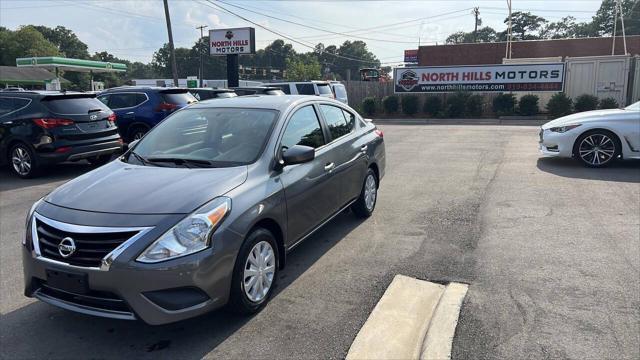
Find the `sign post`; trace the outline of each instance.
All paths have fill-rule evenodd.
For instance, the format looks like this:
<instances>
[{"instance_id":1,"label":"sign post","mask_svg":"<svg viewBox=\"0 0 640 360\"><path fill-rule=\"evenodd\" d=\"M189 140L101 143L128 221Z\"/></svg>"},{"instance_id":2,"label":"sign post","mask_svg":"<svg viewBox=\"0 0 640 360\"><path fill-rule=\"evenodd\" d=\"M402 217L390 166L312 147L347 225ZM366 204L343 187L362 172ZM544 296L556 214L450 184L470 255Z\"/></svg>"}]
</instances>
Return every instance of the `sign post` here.
<instances>
[{"instance_id":1,"label":"sign post","mask_svg":"<svg viewBox=\"0 0 640 360\"><path fill-rule=\"evenodd\" d=\"M215 56L227 56L227 87L235 87L239 86L239 73L238 68L239 62L238 55L249 55L255 53L255 29L250 27L245 28L217 29L209 31L209 37L210 55Z\"/></svg>"}]
</instances>

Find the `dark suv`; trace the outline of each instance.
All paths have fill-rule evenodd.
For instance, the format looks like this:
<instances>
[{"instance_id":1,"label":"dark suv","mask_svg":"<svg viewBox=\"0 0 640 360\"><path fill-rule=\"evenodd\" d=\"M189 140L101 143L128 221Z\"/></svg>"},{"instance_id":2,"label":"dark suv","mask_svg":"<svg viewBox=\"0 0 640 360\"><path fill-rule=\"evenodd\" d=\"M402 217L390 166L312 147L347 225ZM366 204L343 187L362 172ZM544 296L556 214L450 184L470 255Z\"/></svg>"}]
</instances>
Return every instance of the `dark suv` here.
<instances>
[{"instance_id":1,"label":"dark suv","mask_svg":"<svg viewBox=\"0 0 640 360\"><path fill-rule=\"evenodd\" d=\"M116 116L109 108L95 98L94 94L62 92L19 91L21 92L0 92L0 164L10 163L9 168L20 177L27 178L35 176L42 166L67 161L86 159L93 164L100 165L108 162L113 153L121 151L122 143L116 124Z\"/></svg>"},{"instance_id":2,"label":"dark suv","mask_svg":"<svg viewBox=\"0 0 640 360\"><path fill-rule=\"evenodd\" d=\"M139 86L124 86L106 90L98 95L98 99L114 111L117 116L117 123L121 136L128 142L141 138L146 132L165 118L169 114L189 104L197 102L196 98L190 93L189 89Z\"/></svg>"}]
</instances>

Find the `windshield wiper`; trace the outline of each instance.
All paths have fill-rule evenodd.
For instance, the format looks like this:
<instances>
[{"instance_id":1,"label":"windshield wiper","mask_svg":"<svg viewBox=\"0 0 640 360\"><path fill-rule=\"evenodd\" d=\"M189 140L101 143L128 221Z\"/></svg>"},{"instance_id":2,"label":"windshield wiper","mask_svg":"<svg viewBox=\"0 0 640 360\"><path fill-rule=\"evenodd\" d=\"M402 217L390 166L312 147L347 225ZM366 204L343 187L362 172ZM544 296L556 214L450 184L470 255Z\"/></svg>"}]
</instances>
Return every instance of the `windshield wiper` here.
<instances>
[{"instance_id":1,"label":"windshield wiper","mask_svg":"<svg viewBox=\"0 0 640 360\"><path fill-rule=\"evenodd\" d=\"M191 167L188 165L196 165L202 167L215 167L211 161L199 159L180 158L174 157L176 158L168 157L153 157L145 159L149 162L171 162L177 165L183 165L187 167Z\"/></svg>"},{"instance_id":2,"label":"windshield wiper","mask_svg":"<svg viewBox=\"0 0 640 360\"><path fill-rule=\"evenodd\" d=\"M142 156L131 150L130 155L133 155L138 161L144 165L148 164L150 162Z\"/></svg>"}]
</instances>

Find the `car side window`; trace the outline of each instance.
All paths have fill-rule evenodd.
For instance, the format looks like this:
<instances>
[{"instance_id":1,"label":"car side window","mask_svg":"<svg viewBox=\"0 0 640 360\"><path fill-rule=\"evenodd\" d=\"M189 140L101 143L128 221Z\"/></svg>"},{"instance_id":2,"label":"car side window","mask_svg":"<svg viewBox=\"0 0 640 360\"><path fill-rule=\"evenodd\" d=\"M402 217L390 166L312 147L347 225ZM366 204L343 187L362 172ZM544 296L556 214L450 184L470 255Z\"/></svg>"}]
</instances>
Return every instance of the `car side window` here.
<instances>
[{"instance_id":1,"label":"car side window","mask_svg":"<svg viewBox=\"0 0 640 360\"><path fill-rule=\"evenodd\" d=\"M315 91L314 84L312 83L299 83L301 84L296 84L296 87L298 94L303 95L315 95Z\"/></svg>"},{"instance_id":2,"label":"car side window","mask_svg":"<svg viewBox=\"0 0 640 360\"><path fill-rule=\"evenodd\" d=\"M342 109L343 114L348 124L350 125L352 131L355 127L356 118L355 114L352 113L346 110Z\"/></svg>"},{"instance_id":3,"label":"car side window","mask_svg":"<svg viewBox=\"0 0 640 360\"><path fill-rule=\"evenodd\" d=\"M290 85L288 84L283 84L275 85L269 84L269 86L277 87L281 89L286 94L291 94L290 87Z\"/></svg>"},{"instance_id":4,"label":"car side window","mask_svg":"<svg viewBox=\"0 0 640 360\"><path fill-rule=\"evenodd\" d=\"M119 94L111 94L109 101L109 107L113 109L118 109L125 108L134 107L138 105L146 100L146 96L144 94L123 93Z\"/></svg>"},{"instance_id":5,"label":"car side window","mask_svg":"<svg viewBox=\"0 0 640 360\"><path fill-rule=\"evenodd\" d=\"M104 104L108 106L110 105L108 103L109 97L108 95L103 95L96 98Z\"/></svg>"},{"instance_id":6,"label":"car side window","mask_svg":"<svg viewBox=\"0 0 640 360\"><path fill-rule=\"evenodd\" d=\"M329 105L319 105L332 137L332 139L336 139L343 136L349 134L353 130L355 118L348 117L347 119L346 115L341 108L335 106Z\"/></svg>"},{"instance_id":7,"label":"car side window","mask_svg":"<svg viewBox=\"0 0 640 360\"><path fill-rule=\"evenodd\" d=\"M325 144L326 143L318 117L313 106L309 105L298 110L292 115L283 135L281 143L281 148L286 149L290 148L296 145L302 145L317 148Z\"/></svg>"}]
</instances>

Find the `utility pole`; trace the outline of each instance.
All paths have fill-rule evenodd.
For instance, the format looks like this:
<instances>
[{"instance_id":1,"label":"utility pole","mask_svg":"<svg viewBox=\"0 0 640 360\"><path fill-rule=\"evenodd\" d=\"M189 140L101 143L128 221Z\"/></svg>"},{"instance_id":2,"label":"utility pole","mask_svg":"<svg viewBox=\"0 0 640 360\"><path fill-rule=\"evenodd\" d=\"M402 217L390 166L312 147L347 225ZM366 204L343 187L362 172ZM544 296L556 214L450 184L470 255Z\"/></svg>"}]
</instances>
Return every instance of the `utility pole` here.
<instances>
[{"instance_id":1,"label":"utility pole","mask_svg":"<svg viewBox=\"0 0 640 360\"><path fill-rule=\"evenodd\" d=\"M508 22L506 52L505 56L507 59L511 59L512 51L512 4L511 0L507 0L508 10Z\"/></svg>"},{"instance_id":2,"label":"utility pole","mask_svg":"<svg viewBox=\"0 0 640 360\"><path fill-rule=\"evenodd\" d=\"M164 4L165 15L167 27L169 42L169 47L171 60L172 72L175 87L179 86L177 69L175 53L170 17L168 4L168 0L163 0Z\"/></svg>"},{"instance_id":3,"label":"utility pole","mask_svg":"<svg viewBox=\"0 0 640 360\"><path fill-rule=\"evenodd\" d=\"M200 49L200 57L199 62L200 60L199 71L199 86L203 88L203 49ZM206 25L202 25L198 27L195 28L200 30L200 41L202 41L203 37L203 30L209 26Z\"/></svg>"},{"instance_id":4,"label":"utility pole","mask_svg":"<svg viewBox=\"0 0 640 360\"><path fill-rule=\"evenodd\" d=\"M472 14L474 15L475 19L474 27L475 25L474 32L474 43L478 42L477 41L478 22L478 18L480 13L479 11L479 7L474 7Z\"/></svg>"}]
</instances>

